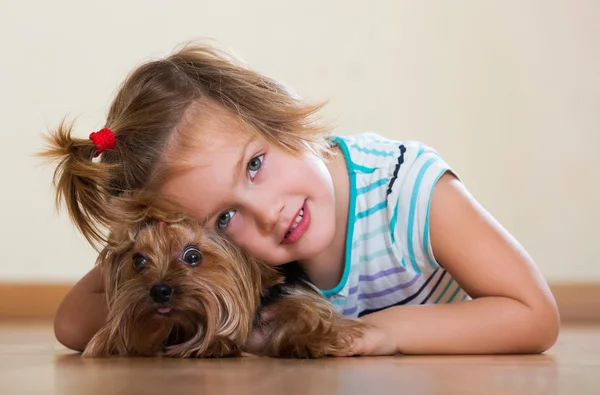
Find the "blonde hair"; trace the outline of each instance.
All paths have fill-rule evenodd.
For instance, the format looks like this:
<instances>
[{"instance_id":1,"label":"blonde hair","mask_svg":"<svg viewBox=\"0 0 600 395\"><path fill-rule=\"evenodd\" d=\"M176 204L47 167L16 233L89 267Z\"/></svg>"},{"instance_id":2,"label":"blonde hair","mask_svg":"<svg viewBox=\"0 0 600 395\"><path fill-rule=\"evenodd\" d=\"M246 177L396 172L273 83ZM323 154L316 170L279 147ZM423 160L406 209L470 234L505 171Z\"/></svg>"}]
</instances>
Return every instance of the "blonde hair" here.
<instances>
[{"instance_id":1,"label":"blonde hair","mask_svg":"<svg viewBox=\"0 0 600 395\"><path fill-rule=\"evenodd\" d=\"M173 172L178 160L172 145L183 146L190 133L180 134L191 112L196 116L203 111L209 112L215 105L234 115L251 132L282 148L299 153L310 151L325 158L331 153L327 136L330 129L317 119L316 114L324 104L307 104L281 84L248 68L233 57L209 45L194 43L185 46L164 58L147 62L136 69L125 79L110 107L104 127L110 129L115 135L116 145L113 149L103 152L98 161L92 161L96 148L92 140L72 137L72 125L64 121L46 137L50 146L39 155L59 161L54 174L57 208L63 200L71 218L90 244L107 241L103 229L119 219L117 211L110 210L111 198L146 189L153 190Z\"/></svg>"}]
</instances>

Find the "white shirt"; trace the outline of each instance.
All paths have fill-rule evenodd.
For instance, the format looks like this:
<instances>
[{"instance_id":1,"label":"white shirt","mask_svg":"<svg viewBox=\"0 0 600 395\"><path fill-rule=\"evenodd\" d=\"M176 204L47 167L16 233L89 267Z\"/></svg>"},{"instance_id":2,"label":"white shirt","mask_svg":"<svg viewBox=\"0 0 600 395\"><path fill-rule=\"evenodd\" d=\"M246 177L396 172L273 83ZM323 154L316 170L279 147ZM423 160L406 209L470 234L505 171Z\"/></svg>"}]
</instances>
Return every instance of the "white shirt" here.
<instances>
[{"instance_id":1,"label":"white shirt","mask_svg":"<svg viewBox=\"0 0 600 395\"><path fill-rule=\"evenodd\" d=\"M333 138L344 153L350 178L350 193L348 226L343 277L335 288L321 291L334 305L339 312L349 316L358 317L396 305L446 303L470 298L444 268L436 260L432 250L429 232L429 215L430 201L434 186L444 172L452 171L446 162L433 149L415 141L394 141L373 133Z\"/></svg>"}]
</instances>

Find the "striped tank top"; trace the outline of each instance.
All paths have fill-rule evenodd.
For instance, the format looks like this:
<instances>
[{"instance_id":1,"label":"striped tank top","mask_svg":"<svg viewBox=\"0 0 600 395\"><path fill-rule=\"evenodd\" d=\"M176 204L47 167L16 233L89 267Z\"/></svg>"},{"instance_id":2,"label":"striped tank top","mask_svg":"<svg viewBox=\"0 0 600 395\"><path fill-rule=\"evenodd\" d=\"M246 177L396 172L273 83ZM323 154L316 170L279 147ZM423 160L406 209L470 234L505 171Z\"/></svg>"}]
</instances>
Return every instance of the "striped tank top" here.
<instances>
[{"instance_id":1,"label":"striped tank top","mask_svg":"<svg viewBox=\"0 0 600 395\"><path fill-rule=\"evenodd\" d=\"M336 287L321 291L340 313L348 316L359 317L396 305L446 303L470 298L446 270L437 263L432 250L429 232L429 208L434 185L444 172L449 171L455 174L434 149L415 141L394 141L373 133L357 135L333 138L344 154L350 181L350 193L348 227L346 239L345 264L342 279Z\"/></svg>"}]
</instances>

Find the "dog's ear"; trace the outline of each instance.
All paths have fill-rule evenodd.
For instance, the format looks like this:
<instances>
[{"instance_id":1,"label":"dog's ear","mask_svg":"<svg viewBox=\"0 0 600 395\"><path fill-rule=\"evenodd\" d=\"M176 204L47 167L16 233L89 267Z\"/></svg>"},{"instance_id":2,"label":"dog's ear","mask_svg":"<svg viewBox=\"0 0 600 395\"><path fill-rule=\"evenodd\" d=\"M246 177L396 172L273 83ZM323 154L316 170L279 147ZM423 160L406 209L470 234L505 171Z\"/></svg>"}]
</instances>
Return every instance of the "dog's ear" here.
<instances>
[{"instance_id":1,"label":"dog's ear","mask_svg":"<svg viewBox=\"0 0 600 395\"><path fill-rule=\"evenodd\" d=\"M130 253L134 243L130 239L126 229L116 229L111 232L109 239L109 244L104 247L100 252L96 260L96 266L100 267L107 303L109 308L115 295L122 276L128 264L126 260Z\"/></svg>"},{"instance_id":2,"label":"dog's ear","mask_svg":"<svg viewBox=\"0 0 600 395\"><path fill-rule=\"evenodd\" d=\"M96 263L100 268L103 280L104 290L108 311L108 315L104 325L92 338L82 353L82 357L104 357L109 356L119 351L118 338L118 329L119 317L115 316L115 299L124 269L127 264L124 260L129 250L131 244L123 240L121 243L115 243L105 247L98 256ZM111 236L115 242L117 237L114 233Z\"/></svg>"},{"instance_id":3,"label":"dog's ear","mask_svg":"<svg viewBox=\"0 0 600 395\"><path fill-rule=\"evenodd\" d=\"M105 294L107 297L107 303L110 305L118 287L122 273L125 268L126 261L124 263L125 251L114 250L108 247L107 247L99 254L99 263L102 272L105 290Z\"/></svg>"},{"instance_id":4,"label":"dog's ear","mask_svg":"<svg viewBox=\"0 0 600 395\"><path fill-rule=\"evenodd\" d=\"M248 272L251 283L263 289L274 285L283 281L283 276L274 268L261 261L254 258L246 251L235 243L216 231L205 229L205 235L221 253L223 257L226 261L235 262L243 265Z\"/></svg>"}]
</instances>

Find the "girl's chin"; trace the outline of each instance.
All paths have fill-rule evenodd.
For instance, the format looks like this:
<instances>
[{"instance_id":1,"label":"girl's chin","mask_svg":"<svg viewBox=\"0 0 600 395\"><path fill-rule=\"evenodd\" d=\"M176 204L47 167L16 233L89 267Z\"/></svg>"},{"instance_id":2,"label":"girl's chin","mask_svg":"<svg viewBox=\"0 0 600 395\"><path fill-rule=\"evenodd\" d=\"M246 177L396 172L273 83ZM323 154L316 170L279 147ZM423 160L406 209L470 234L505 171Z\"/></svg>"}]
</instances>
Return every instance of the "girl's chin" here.
<instances>
[{"instance_id":1,"label":"girl's chin","mask_svg":"<svg viewBox=\"0 0 600 395\"><path fill-rule=\"evenodd\" d=\"M297 248L298 253L293 255L293 259L290 261L299 261L311 259L316 257L324 252L332 243L334 239L327 234L320 234L313 238L308 238L302 243L298 243Z\"/></svg>"}]
</instances>

